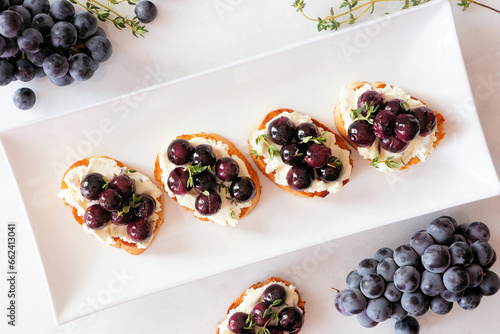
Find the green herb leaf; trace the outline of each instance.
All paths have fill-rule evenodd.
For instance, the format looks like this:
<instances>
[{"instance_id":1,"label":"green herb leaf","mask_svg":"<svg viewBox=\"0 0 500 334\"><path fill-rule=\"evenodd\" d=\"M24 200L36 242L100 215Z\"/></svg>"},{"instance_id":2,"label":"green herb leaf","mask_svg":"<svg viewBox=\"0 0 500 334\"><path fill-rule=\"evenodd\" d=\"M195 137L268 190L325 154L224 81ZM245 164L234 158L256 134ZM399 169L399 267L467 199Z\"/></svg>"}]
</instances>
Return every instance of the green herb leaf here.
<instances>
[{"instance_id":1,"label":"green herb leaf","mask_svg":"<svg viewBox=\"0 0 500 334\"><path fill-rule=\"evenodd\" d=\"M259 155L256 150L251 150L250 154L255 158L253 159L258 159Z\"/></svg>"},{"instance_id":2,"label":"green herb leaf","mask_svg":"<svg viewBox=\"0 0 500 334\"><path fill-rule=\"evenodd\" d=\"M236 215L234 211L232 209L230 210L231 214L231 218L233 219L236 219Z\"/></svg>"}]
</instances>

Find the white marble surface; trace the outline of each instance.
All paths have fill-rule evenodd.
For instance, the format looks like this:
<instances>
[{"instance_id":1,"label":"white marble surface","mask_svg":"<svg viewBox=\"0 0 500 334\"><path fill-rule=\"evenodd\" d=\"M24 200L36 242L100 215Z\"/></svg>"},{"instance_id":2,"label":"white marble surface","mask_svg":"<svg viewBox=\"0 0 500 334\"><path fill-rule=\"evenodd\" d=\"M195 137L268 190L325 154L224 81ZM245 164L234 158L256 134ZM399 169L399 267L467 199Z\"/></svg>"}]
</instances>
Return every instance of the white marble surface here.
<instances>
[{"instance_id":1,"label":"white marble surface","mask_svg":"<svg viewBox=\"0 0 500 334\"><path fill-rule=\"evenodd\" d=\"M254 282L273 276L280 276L295 282L307 303L307 318L302 333L392 333L393 321L388 321L370 330L360 327L355 318L342 316L333 309L334 287L343 288L345 276L362 258L367 257L383 246L395 247L407 241L413 232L426 226L434 217L444 214L455 216L460 223L479 220L489 224L492 234L491 242L496 249L500 249L500 227L497 222L500 212L498 197L407 220L302 250L189 283L110 308L59 326L55 324L32 236L3 156L0 160L1 207L0 229L1 267L6 269L6 223L17 222L18 242L17 327L8 326L4 314L0 326L4 333L213 333L224 312L235 297ZM159 0L160 17L149 28L151 32L146 40L137 40L110 27L106 29L115 47L115 56L100 68L95 80L59 90L42 81L32 84L40 94L39 102L33 111L21 112L11 106L11 95L19 83L0 88L2 122L0 130L81 108L149 85L177 79L319 36L315 24L304 19L291 6L292 0L282 2L229 0L197 1ZM496 115L500 99L500 14L473 5L465 14L454 3L453 8L459 38L478 112L497 172L500 165L500 141L497 136L500 119ZM499 295L483 299L478 309L467 312L456 307L450 314L442 317L429 314L419 318L423 333L494 333L498 331L495 319ZM125 276L118 280L111 280L102 286L102 293L87 298L86 303L89 308L107 303L103 295L111 298L127 287L127 281L135 278ZM321 15L329 9L331 2L323 0L307 6L311 16ZM111 80L106 74L131 67L134 74ZM1 304L6 305L7 281L3 277L0 284ZM162 42L164 53L150 46ZM486 0L487 4L499 6L495 0ZM500 266L497 262L492 270L500 273ZM143 65L147 73L136 70Z\"/></svg>"}]
</instances>

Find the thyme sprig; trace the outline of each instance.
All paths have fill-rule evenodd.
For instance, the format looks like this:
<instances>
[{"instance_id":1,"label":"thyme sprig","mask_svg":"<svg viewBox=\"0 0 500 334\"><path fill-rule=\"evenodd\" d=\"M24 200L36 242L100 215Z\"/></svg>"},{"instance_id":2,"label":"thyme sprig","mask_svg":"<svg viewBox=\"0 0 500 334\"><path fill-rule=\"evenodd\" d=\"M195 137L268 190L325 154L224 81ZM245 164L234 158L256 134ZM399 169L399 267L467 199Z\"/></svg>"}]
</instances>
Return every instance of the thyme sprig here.
<instances>
[{"instance_id":1,"label":"thyme sprig","mask_svg":"<svg viewBox=\"0 0 500 334\"><path fill-rule=\"evenodd\" d=\"M266 134L260 134L255 140L255 144L257 144L262 141L263 142L268 146L267 152L271 160L276 156L280 156L280 152L278 148L275 146L269 143L268 138L270 137ZM258 158L259 154L254 150L252 150L251 153L254 157L256 159Z\"/></svg>"},{"instance_id":2,"label":"thyme sprig","mask_svg":"<svg viewBox=\"0 0 500 334\"><path fill-rule=\"evenodd\" d=\"M107 0L107 4L104 4L96 0L86 0L85 2L82 0L68 0L73 4L81 6L90 13L96 16L101 22L110 21L114 24L114 26L120 30L127 28L127 26L131 29L132 33L135 37L144 37L144 34L148 32L144 24L139 21L136 15L131 19L118 13L114 8L114 6L124 2L134 7L140 0Z\"/></svg>"},{"instance_id":3,"label":"thyme sprig","mask_svg":"<svg viewBox=\"0 0 500 334\"><path fill-rule=\"evenodd\" d=\"M322 144L326 143L327 139L326 139L325 135L327 132L328 131L324 131L321 135L317 137L309 136L302 138L301 142L304 143L313 142L318 144Z\"/></svg>"},{"instance_id":4,"label":"thyme sprig","mask_svg":"<svg viewBox=\"0 0 500 334\"><path fill-rule=\"evenodd\" d=\"M135 193L133 193L133 194L129 201L128 205L122 207L122 211L121 209L120 214L121 215L124 213L129 213L130 209L132 208L136 208L140 206L142 201L142 195L139 195Z\"/></svg>"},{"instance_id":5,"label":"thyme sprig","mask_svg":"<svg viewBox=\"0 0 500 334\"><path fill-rule=\"evenodd\" d=\"M350 115L352 120L365 120L369 122L371 124L373 124L374 119L379 106L375 106L373 102L372 100L366 109L366 116L361 115L365 109L366 105L360 107L356 109L352 109Z\"/></svg>"},{"instance_id":6,"label":"thyme sprig","mask_svg":"<svg viewBox=\"0 0 500 334\"><path fill-rule=\"evenodd\" d=\"M375 8L375 4L381 2L398 1L403 3L401 9L402 10L431 1L432 0L371 0L367 1L351 0L344 0L339 7L340 13L336 13L332 6L328 16L313 18L305 14L304 9L306 5L305 0L294 0L292 6L308 20L317 22L317 27L318 31L334 31L340 29L342 25L350 24L354 24L359 18L368 13L373 14ZM486 8L495 12L500 13L500 10L481 3L474 0L456 0L458 6L463 6L462 10L465 11L472 4L474 4Z\"/></svg>"},{"instance_id":7,"label":"thyme sprig","mask_svg":"<svg viewBox=\"0 0 500 334\"><path fill-rule=\"evenodd\" d=\"M196 165L186 165L184 168L185 171L188 171L189 175L187 182L187 186L189 187L193 187L194 186L194 182L193 178L194 176L203 172L207 170L212 171L212 168L209 166L202 166L201 162Z\"/></svg>"},{"instance_id":8,"label":"thyme sprig","mask_svg":"<svg viewBox=\"0 0 500 334\"><path fill-rule=\"evenodd\" d=\"M384 160L379 160L379 156L377 152L377 156L371 161L371 166L378 168L379 168L378 165L380 163L384 163L387 167L392 168L398 169L400 166L397 162L393 160L394 158L394 156L389 156ZM405 164L402 158L400 158L401 164L404 165L406 165Z\"/></svg>"},{"instance_id":9,"label":"thyme sprig","mask_svg":"<svg viewBox=\"0 0 500 334\"><path fill-rule=\"evenodd\" d=\"M255 333L258 334L270 334L270 330L267 327L271 321L276 320L278 320L278 313L277 313L272 310L272 307L278 306L282 303L282 299L277 299L271 304L267 308L262 315L263 319L268 318L268 319L262 327ZM245 324L248 326L244 328L250 330L255 328L256 324L256 322L254 318L249 314L246 320Z\"/></svg>"}]
</instances>

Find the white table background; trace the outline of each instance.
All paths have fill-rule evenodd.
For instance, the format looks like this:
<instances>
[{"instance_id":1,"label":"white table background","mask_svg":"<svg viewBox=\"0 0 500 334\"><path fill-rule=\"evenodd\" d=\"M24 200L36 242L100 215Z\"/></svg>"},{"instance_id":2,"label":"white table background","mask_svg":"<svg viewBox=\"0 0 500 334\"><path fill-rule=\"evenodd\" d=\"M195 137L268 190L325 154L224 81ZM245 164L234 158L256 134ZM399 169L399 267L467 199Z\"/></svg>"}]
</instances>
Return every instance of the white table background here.
<instances>
[{"instance_id":1,"label":"white table background","mask_svg":"<svg viewBox=\"0 0 500 334\"><path fill-rule=\"evenodd\" d=\"M434 218L443 214L455 216L459 222L483 221L489 225L492 233L491 244L500 251L500 199L496 197L395 223L379 228L322 244L196 281L110 308L59 326L53 320L48 294L32 236L5 159L0 156L0 267L6 270L6 223L17 222L17 264L18 270L16 327L7 326L7 286L3 273L0 282L1 333L214 333L218 322L222 320L225 310L241 292L254 283L272 276L280 276L297 284L306 303L307 315L302 333L392 333L394 321L390 320L372 329L363 329L354 318L341 316L333 307L334 292L331 287L345 288L345 275L362 259L371 256L381 246L395 247L408 241L414 232L425 227ZM134 39L129 32L115 30L110 24L104 26L115 48L114 56L99 69L92 82L79 83L68 90L54 88L45 80L29 83L38 93L39 101L33 110L24 112L14 108L11 101L13 92L21 83L15 83L0 88L1 116L0 130L78 109L150 85L178 79L319 36L315 24L306 20L291 7L292 0L273 1L213 0L157 0L159 18L148 26L150 32L146 39ZM459 38L477 108L495 166L500 172L500 119L497 115L500 101L500 14L473 5L464 13L454 2L453 9ZM500 296L483 298L479 309L465 312L456 305L451 313L442 317L429 313L419 319L423 333L498 333L496 316L500 307ZM91 308L96 304L106 305L107 299L127 288L127 281L135 279L126 275L102 287L102 294L88 297L87 306ZM107 73L132 66L145 67L144 75L122 77L114 86L103 86ZM311 2L305 8L312 17L325 15L333 2L324 0ZM134 58L129 57L130 50L142 50L141 56ZM500 7L497 0L484 0L485 4ZM496 263L492 269L500 274L500 264ZM154 47L155 43L162 43L162 52Z\"/></svg>"}]
</instances>

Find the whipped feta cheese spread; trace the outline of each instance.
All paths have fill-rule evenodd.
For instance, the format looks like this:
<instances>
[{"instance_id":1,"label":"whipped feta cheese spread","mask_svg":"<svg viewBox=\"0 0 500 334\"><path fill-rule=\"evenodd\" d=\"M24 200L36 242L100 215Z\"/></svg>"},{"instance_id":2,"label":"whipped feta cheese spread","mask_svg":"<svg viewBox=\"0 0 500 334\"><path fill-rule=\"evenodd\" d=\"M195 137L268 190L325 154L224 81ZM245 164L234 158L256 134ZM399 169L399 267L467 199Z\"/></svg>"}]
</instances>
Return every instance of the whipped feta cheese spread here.
<instances>
[{"instance_id":1,"label":"whipped feta cheese spread","mask_svg":"<svg viewBox=\"0 0 500 334\"><path fill-rule=\"evenodd\" d=\"M296 307L301 313L302 311L298 306L299 298L295 286L292 285L288 286L282 282L272 282L257 289L252 288L247 290L242 302L235 308L229 311L224 321L219 324L219 334L234 334L228 327L229 318L236 312L242 312L250 314L256 304L262 301L261 295L268 286L272 284L278 284L284 287L286 291L287 297L285 303L282 305L272 309L278 314L280 310L289 307Z\"/></svg>"},{"instance_id":2,"label":"whipped feta cheese spread","mask_svg":"<svg viewBox=\"0 0 500 334\"><path fill-rule=\"evenodd\" d=\"M389 157L401 167L414 157L418 157L421 161L425 161L428 156L434 149L433 144L437 140L436 133L437 125L433 131L424 137L419 136L410 142L404 151L397 153L390 152L380 147L379 146L379 138L376 138L373 144L368 147L359 147L358 151L364 159L372 160L378 157L378 163L376 163L377 168L384 172L393 172L398 170L398 168L391 168L383 162ZM346 134L350 125L356 120L351 118L351 111L357 108L357 103L360 96L367 91L374 90L382 95L384 102L394 99L400 99L406 102L411 109L425 105L420 101L413 98L402 89L400 87L387 85L383 88L374 88L367 82L363 86L355 90L345 86L341 90L339 94L339 109L343 120Z\"/></svg>"},{"instance_id":3,"label":"whipped feta cheese spread","mask_svg":"<svg viewBox=\"0 0 500 334\"><path fill-rule=\"evenodd\" d=\"M312 117L296 112L283 112L278 115L269 121L262 130L255 131L250 140L254 150L263 157L266 164L266 173L269 174L275 172L275 183L285 186L288 186L286 178L288 171L293 167L284 163L279 156L271 159L267 149L267 144L263 141L256 142L257 137L267 134L267 129L269 125L273 120L282 116L288 117L295 126L305 122L312 122ZM341 176L337 181L331 182L325 182L321 180L315 179L310 187L302 191L306 192L321 192L326 190L330 193L335 193L341 189L344 181L350 178L352 168L349 161L350 151L340 148L336 143L336 138L334 134L330 132L326 132L324 136L327 139L325 145L331 149L332 155L341 160L343 171ZM319 135L326 130L318 126ZM282 145L272 143L280 150Z\"/></svg>"},{"instance_id":4,"label":"whipped feta cheese spread","mask_svg":"<svg viewBox=\"0 0 500 334\"><path fill-rule=\"evenodd\" d=\"M168 143L163 146L160 152L159 159L159 164L162 171L162 182L164 183L166 192L173 198L177 200L180 205L189 209L193 210L194 215L199 218L207 218L216 223L224 226L229 225L234 227L238 223L241 213L241 209L248 207L252 205L252 200L241 204L231 200L229 193L229 187L232 182L224 182L225 187L220 190L221 206L219 210L216 214L208 216L203 215L198 212L195 207L195 201L198 194L194 189L187 193L182 195L176 195L169 189L167 181L172 170L178 167L168 159L167 153ZM212 152L217 160L226 157L230 157L236 161L239 167L239 177L250 177L250 175L244 161L235 155L229 155L229 149L228 145L222 142L202 137L196 137L189 140L193 147L202 144L206 144L212 146Z\"/></svg>"},{"instance_id":5,"label":"whipped feta cheese spread","mask_svg":"<svg viewBox=\"0 0 500 334\"><path fill-rule=\"evenodd\" d=\"M58 196L70 205L76 208L78 216L83 216L88 207L98 203L98 200L90 201L84 198L80 192L80 184L83 178L88 174L94 172L102 174L107 180L111 181L115 176L123 173L127 168L120 167L115 160L102 157L88 159L90 160L88 166L78 166L73 168L65 175L64 180L69 187L58 192ZM126 225L116 225L109 222L104 228L97 230L93 230L82 224L83 229L94 236L103 243L110 245L114 243L113 237L117 237L129 243L136 244L138 248L147 248L150 244L152 237L142 242L137 242L131 239L128 235ZM146 194L155 199L156 203L155 213L148 219L154 222L159 218L158 213L161 209L161 204L157 199L161 197L162 191L146 176L138 172L131 172L126 174L133 180L136 194ZM156 226L152 226L153 231Z\"/></svg>"}]
</instances>

